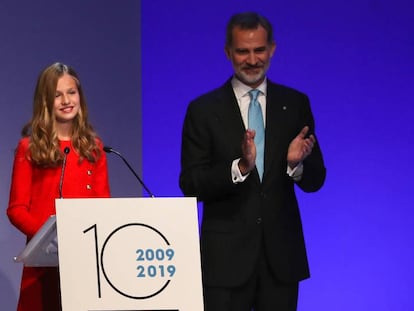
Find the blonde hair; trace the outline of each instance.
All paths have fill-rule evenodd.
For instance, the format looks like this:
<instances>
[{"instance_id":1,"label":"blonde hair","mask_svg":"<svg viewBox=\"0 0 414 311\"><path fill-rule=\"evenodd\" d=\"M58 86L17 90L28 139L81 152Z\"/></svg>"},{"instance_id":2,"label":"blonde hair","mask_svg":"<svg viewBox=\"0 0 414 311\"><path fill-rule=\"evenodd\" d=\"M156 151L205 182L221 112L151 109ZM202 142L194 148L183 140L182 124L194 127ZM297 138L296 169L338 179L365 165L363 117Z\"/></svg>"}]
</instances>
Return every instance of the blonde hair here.
<instances>
[{"instance_id":1,"label":"blonde hair","mask_svg":"<svg viewBox=\"0 0 414 311\"><path fill-rule=\"evenodd\" d=\"M58 80L65 74L69 74L75 81L78 89L80 100L80 108L78 113L73 122L71 140L72 146L80 156L80 161L86 159L91 162L95 162L102 153L98 145L98 137L92 126L88 121L88 114L87 105L80 81L76 72L70 67L61 63L54 63L42 71L38 78L34 94L33 109L33 114L31 120L22 128L22 136L26 136L30 137L29 147L30 159L33 163L43 167L51 167L59 165L63 159L63 154L60 148L58 136L56 129L56 121L53 110L57 84Z\"/></svg>"}]
</instances>

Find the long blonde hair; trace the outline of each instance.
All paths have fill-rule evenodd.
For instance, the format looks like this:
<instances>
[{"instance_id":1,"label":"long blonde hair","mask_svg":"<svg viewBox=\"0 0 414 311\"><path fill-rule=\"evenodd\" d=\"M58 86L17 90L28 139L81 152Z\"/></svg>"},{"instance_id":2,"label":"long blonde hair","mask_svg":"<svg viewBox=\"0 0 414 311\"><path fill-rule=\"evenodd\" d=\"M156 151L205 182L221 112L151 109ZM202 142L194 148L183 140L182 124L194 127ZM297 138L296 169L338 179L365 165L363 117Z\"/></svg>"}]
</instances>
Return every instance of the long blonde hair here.
<instances>
[{"instance_id":1,"label":"long blonde hair","mask_svg":"<svg viewBox=\"0 0 414 311\"><path fill-rule=\"evenodd\" d=\"M95 162L102 153L97 143L98 137L92 126L88 121L88 113L86 101L78 75L71 67L61 63L54 63L42 71L38 78L34 94L33 109L33 114L31 120L22 128L22 136L30 136L29 146L30 158L33 163L43 167L51 167L59 165L63 159L63 154L60 149L58 135L56 129L56 120L53 110L58 79L66 73L73 77L76 82L80 99L80 108L78 113L73 122L71 140L72 146L80 156L80 161L86 159L91 162Z\"/></svg>"}]
</instances>

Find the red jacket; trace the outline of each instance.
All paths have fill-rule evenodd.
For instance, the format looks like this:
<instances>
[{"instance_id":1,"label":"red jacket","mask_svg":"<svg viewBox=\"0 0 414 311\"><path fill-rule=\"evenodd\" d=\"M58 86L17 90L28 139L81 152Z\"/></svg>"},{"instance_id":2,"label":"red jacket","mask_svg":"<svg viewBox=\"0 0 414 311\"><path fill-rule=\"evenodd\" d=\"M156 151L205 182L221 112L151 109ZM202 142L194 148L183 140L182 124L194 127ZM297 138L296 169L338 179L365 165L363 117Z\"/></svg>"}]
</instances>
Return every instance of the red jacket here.
<instances>
[{"instance_id":1,"label":"red jacket","mask_svg":"<svg viewBox=\"0 0 414 311\"><path fill-rule=\"evenodd\" d=\"M55 199L60 197L59 188L62 167L48 168L41 168L34 165L27 159L29 138L22 138L19 142L15 156L11 183L10 196L7 214L11 222L30 239L50 216L55 214ZM91 163L86 160L79 163L79 156L72 146L70 141L60 141L61 149L70 148L67 158L62 190L62 198L78 198L109 197L110 195L106 155L103 151L101 156L96 163ZM60 299L58 270L54 268L38 268L24 267L19 300L18 311L33 311L60 310Z\"/></svg>"}]
</instances>

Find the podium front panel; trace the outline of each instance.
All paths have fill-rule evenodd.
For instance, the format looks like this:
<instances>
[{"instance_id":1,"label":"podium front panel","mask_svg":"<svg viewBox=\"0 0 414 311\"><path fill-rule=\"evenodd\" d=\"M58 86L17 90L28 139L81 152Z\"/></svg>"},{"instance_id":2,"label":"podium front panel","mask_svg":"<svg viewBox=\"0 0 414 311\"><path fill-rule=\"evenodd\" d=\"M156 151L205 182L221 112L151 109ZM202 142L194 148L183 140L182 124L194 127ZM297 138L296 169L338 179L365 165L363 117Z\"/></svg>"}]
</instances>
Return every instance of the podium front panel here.
<instances>
[{"instance_id":1,"label":"podium front panel","mask_svg":"<svg viewBox=\"0 0 414 311\"><path fill-rule=\"evenodd\" d=\"M99 311L103 310L136 311L142 310L149 311L161 310L202 311L203 307L197 206L195 198L113 198L109 199L56 199L59 263L63 311Z\"/></svg>"}]
</instances>

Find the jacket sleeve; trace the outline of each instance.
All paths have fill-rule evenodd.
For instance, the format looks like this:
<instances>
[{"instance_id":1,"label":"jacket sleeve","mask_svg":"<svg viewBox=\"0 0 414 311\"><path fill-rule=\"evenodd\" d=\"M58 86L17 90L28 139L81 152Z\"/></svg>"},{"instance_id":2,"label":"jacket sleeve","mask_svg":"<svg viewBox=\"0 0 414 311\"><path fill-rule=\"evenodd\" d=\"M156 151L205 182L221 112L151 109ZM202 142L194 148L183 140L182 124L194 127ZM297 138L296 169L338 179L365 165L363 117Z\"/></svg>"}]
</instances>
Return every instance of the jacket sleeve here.
<instances>
[{"instance_id":1,"label":"jacket sleeve","mask_svg":"<svg viewBox=\"0 0 414 311\"><path fill-rule=\"evenodd\" d=\"M218 123L212 109L205 109L205 105L199 105L201 102L192 102L188 107L183 126L182 136L181 159L180 187L185 196L195 196L201 201L205 201L216 200L230 195L237 189L237 185L233 183L231 176L231 167L232 161L241 156L237 147L237 152L228 152L231 148L226 140L219 138L226 135L221 135L222 128ZM241 145L241 138L239 143L237 139L236 145Z\"/></svg>"},{"instance_id":2,"label":"jacket sleeve","mask_svg":"<svg viewBox=\"0 0 414 311\"><path fill-rule=\"evenodd\" d=\"M7 210L7 214L12 224L23 233L29 236L33 236L38 230L42 224L38 223L37 219L32 216L29 211L30 206L31 194L32 165L27 156L28 144L27 140L22 139L19 143L16 150L15 155L12 173L9 202Z\"/></svg>"},{"instance_id":3,"label":"jacket sleeve","mask_svg":"<svg viewBox=\"0 0 414 311\"><path fill-rule=\"evenodd\" d=\"M315 136L316 142L312 151L310 155L303 161L304 169L302 179L296 184L305 192L314 192L318 190L323 186L326 176L326 170L320 146L315 133L315 124L313 115L310 106L309 99L305 96L303 115L304 122L303 126L309 126L310 129L309 134L313 134Z\"/></svg>"}]
</instances>

